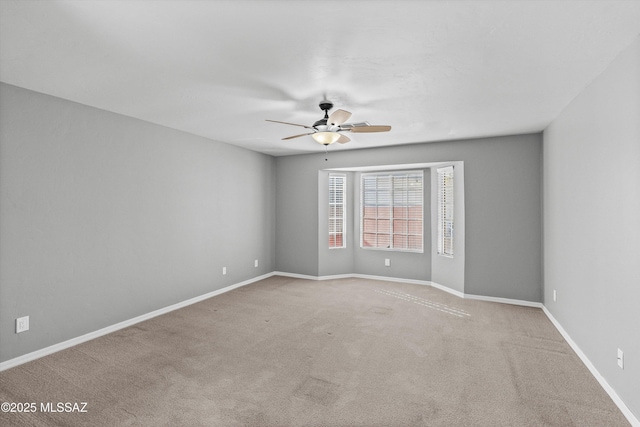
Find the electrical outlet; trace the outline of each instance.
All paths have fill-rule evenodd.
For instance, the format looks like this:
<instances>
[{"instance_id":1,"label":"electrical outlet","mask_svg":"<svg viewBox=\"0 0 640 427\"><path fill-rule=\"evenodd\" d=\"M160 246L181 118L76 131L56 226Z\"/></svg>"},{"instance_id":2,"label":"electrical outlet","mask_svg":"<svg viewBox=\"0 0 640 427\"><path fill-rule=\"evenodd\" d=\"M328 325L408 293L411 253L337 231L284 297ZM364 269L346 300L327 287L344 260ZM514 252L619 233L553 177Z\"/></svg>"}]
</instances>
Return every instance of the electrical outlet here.
<instances>
[{"instance_id":1,"label":"electrical outlet","mask_svg":"<svg viewBox=\"0 0 640 427\"><path fill-rule=\"evenodd\" d=\"M622 369L624 369L624 357L623 352L622 350L618 348L617 351L617 362L618 366Z\"/></svg>"},{"instance_id":2,"label":"electrical outlet","mask_svg":"<svg viewBox=\"0 0 640 427\"><path fill-rule=\"evenodd\" d=\"M29 316L23 316L25 317L17 318L16 321L16 333L20 333L29 330Z\"/></svg>"},{"instance_id":3,"label":"electrical outlet","mask_svg":"<svg viewBox=\"0 0 640 427\"><path fill-rule=\"evenodd\" d=\"M557 300L557 293L555 289L553 291L553 301L556 302Z\"/></svg>"},{"instance_id":4,"label":"electrical outlet","mask_svg":"<svg viewBox=\"0 0 640 427\"><path fill-rule=\"evenodd\" d=\"M389 267L390 265L390 259L385 259L385 266Z\"/></svg>"},{"instance_id":5,"label":"electrical outlet","mask_svg":"<svg viewBox=\"0 0 640 427\"><path fill-rule=\"evenodd\" d=\"M226 267L223 267L222 270L222 274L225 275L227 274L227 270Z\"/></svg>"},{"instance_id":6,"label":"electrical outlet","mask_svg":"<svg viewBox=\"0 0 640 427\"><path fill-rule=\"evenodd\" d=\"M259 260L256 259L254 262L254 267L258 267L259 265Z\"/></svg>"}]
</instances>

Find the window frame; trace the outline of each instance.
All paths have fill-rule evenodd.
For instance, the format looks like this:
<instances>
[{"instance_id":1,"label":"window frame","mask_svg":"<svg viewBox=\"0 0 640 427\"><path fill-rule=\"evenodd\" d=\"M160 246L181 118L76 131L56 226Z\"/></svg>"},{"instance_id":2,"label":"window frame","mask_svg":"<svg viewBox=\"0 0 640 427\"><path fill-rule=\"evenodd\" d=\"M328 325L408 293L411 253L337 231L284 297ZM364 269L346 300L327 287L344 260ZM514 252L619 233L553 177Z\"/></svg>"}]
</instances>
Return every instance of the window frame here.
<instances>
[{"instance_id":1,"label":"window frame","mask_svg":"<svg viewBox=\"0 0 640 427\"><path fill-rule=\"evenodd\" d=\"M372 172L361 173L360 179L360 248L366 250L393 251L397 252L424 253L424 229L425 225L424 212L424 170L390 170L392 171ZM409 199L405 200L405 205L395 205L393 177L404 177L406 178L419 175L420 181L419 202L420 210L419 219L420 233L409 233L409 222L418 220L410 217L408 208L407 213L403 218L395 217L395 208L409 207ZM367 206L365 202L365 179L373 176L390 178L389 211L389 218L383 218L377 215L373 219L369 216L365 216L365 209ZM381 219L389 221L389 247L365 246L365 234L373 234L371 233L365 233L366 229L365 222L366 219L370 220L375 219L377 221ZM405 233L397 233L394 229L394 219L407 222ZM394 236L401 235L407 236L406 246L400 247L394 247ZM419 236L420 242L420 247L416 249L409 248L409 240L410 236ZM379 187L376 182L376 196L377 198L380 192ZM384 234L378 232L377 223L375 235ZM408 193L408 185L404 190ZM376 206L380 206L379 205L376 199Z\"/></svg>"},{"instance_id":2,"label":"window frame","mask_svg":"<svg viewBox=\"0 0 640 427\"><path fill-rule=\"evenodd\" d=\"M328 249L343 249L347 247L347 178L346 174L336 173L330 173L328 179L328 221L327 223ZM332 179L338 179L342 181L342 201L338 203L338 197L332 202ZM332 232L332 220L341 222L342 228L340 232L336 231L335 225ZM337 209L333 210L336 214L332 216L332 207L338 208L338 206L342 206L342 214L341 218L337 215ZM335 243L339 234L341 235L342 246L335 245ZM334 244L332 246L332 234Z\"/></svg>"}]
</instances>

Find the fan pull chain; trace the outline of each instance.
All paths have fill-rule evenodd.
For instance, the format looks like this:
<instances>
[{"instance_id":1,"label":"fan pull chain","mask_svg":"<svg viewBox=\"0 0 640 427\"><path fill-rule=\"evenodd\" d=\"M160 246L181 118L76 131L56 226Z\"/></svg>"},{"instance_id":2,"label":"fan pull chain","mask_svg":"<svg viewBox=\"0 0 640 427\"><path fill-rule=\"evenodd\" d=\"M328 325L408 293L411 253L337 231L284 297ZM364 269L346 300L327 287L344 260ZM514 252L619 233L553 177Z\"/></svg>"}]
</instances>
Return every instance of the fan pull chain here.
<instances>
[{"instance_id":1,"label":"fan pull chain","mask_svg":"<svg viewBox=\"0 0 640 427\"><path fill-rule=\"evenodd\" d=\"M325 161L328 161L328 145L325 145Z\"/></svg>"}]
</instances>

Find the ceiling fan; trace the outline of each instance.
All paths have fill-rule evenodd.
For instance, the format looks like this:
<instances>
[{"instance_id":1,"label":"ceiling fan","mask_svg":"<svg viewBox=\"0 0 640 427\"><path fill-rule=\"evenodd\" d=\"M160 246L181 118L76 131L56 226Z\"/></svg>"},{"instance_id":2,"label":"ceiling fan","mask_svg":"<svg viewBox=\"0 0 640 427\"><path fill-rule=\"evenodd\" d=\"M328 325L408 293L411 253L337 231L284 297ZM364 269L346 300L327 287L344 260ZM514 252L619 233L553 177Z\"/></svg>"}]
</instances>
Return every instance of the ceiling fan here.
<instances>
[{"instance_id":1,"label":"ceiling fan","mask_svg":"<svg viewBox=\"0 0 640 427\"><path fill-rule=\"evenodd\" d=\"M391 126L385 125L371 125L367 122L351 123L344 123L351 117L351 113L337 108L330 116L327 112L333 108L333 103L324 99L319 105L320 109L325 112L324 118L317 121L311 126L266 119L266 121L302 127L312 131L310 132L282 138L282 140L287 140L309 135L311 135L315 141L323 145L327 146L336 142L341 143L347 143L351 139L339 132L367 133L368 132L385 132L390 131Z\"/></svg>"}]
</instances>

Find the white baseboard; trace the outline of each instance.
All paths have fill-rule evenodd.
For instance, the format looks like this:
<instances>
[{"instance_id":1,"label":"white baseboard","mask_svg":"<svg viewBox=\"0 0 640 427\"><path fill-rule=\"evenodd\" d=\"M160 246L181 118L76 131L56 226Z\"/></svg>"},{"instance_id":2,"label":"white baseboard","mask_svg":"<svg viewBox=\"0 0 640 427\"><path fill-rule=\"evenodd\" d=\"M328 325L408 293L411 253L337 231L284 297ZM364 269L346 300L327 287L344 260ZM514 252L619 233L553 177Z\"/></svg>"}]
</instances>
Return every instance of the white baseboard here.
<instances>
[{"instance_id":1,"label":"white baseboard","mask_svg":"<svg viewBox=\"0 0 640 427\"><path fill-rule=\"evenodd\" d=\"M219 289L175 304L141 315L75 338L14 358L4 362L0 363L0 372L28 362L54 353L91 340L133 325L170 312L196 303L215 296L269 277L274 276L272 272L242 282Z\"/></svg>"},{"instance_id":2,"label":"white baseboard","mask_svg":"<svg viewBox=\"0 0 640 427\"><path fill-rule=\"evenodd\" d=\"M462 298L507 304L539 308L543 307L542 303L522 300L466 294L435 282L429 281L381 276L358 274L346 274L323 276L316 276L276 271L274 275L310 280L329 280L349 278L357 278L386 281L408 283L431 286L438 289L456 296Z\"/></svg>"},{"instance_id":3,"label":"white baseboard","mask_svg":"<svg viewBox=\"0 0 640 427\"><path fill-rule=\"evenodd\" d=\"M505 298L484 296L469 294L464 294L464 298L482 301L493 302L515 305L531 307L539 308L543 308L543 304L539 302L535 302L523 300L518 300Z\"/></svg>"},{"instance_id":4,"label":"white baseboard","mask_svg":"<svg viewBox=\"0 0 640 427\"><path fill-rule=\"evenodd\" d=\"M640 427L640 422L604 378L595 367L584 353L559 323L543 304L542 309L545 314L585 365L618 407L633 427Z\"/></svg>"},{"instance_id":5,"label":"white baseboard","mask_svg":"<svg viewBox=\"0 0 640 427\"><path fill-rule=\"evenodd\" d=\"M462 292L452 289L448 287L435 282L431 282L431 286L443 291L451 294L460 298L465 298L465 294Z\"/></svg>"},{"instance_id":6,"label":"white baseboard","mask_svg":"<svg viewBox=\"0 0 640 427\"><path fill-rule=\"evenodd\" d=\"M289 277L294 278L310 280L322 280L317 276L307 275L294 273L290 273L278 271L276 271L272 274L279 276ZM335 276L324 276L326 277L339 278L343 278L352 277L349 275L337 275Z\"/></svg>"},{"instance_id":7,"label":"white baseboard","mask_svg":"<svg viewBox=\"0 0 640 427\"><path fill-rule=\"evenodd\" d=\"M418 284L421 285L432 285L432 282L428 281L420 280L399 278L383 276L369 275L360 274L354 273L333 275L321 276L316 276L276 271L274 275L310 280L320 281L341 279L354 278L360 278L365 279L387 281Z\"/></svg>"},{"instance_id":8,"label":"white baseboard","mask_svg":"<svg viewBox=\"0 0 640 427\"><path fill-rule=\"evenodd\" d=\"M349 277L365 279L386 281L406 283L421 285L431 286L432 282L428 281L412 279L406 279L382 276L368 275L360 274L353 274Z\"/></svg>"}]
</instances>

